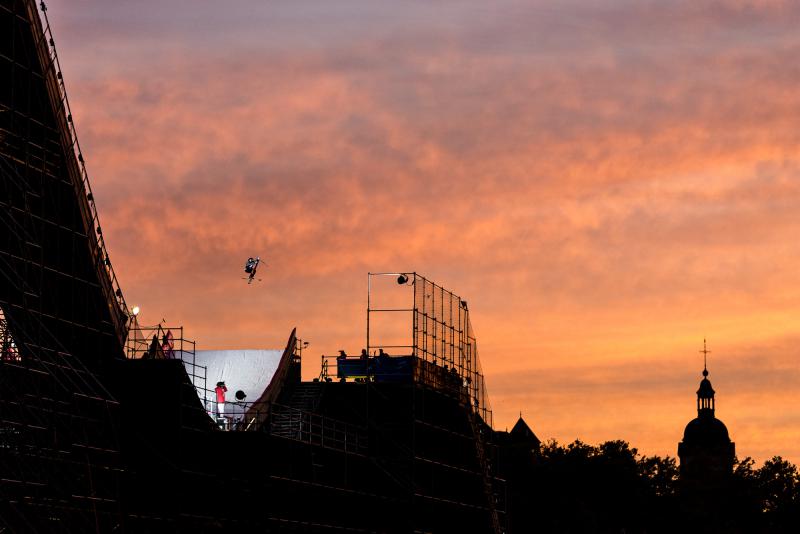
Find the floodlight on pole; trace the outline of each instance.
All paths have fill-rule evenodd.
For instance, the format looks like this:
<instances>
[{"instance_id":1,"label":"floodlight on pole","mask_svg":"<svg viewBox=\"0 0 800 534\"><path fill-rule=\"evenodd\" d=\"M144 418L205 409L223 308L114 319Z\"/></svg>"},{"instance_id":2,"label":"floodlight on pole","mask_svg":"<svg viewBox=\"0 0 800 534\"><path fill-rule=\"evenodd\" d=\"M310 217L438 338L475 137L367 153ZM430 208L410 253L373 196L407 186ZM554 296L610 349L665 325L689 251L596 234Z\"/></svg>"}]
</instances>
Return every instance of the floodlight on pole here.
<instances>
[{"instance_id":1,"label":"floodlight on pole","mask_svg":"<svg viewBox=\"0 0 800 534\"><path fill-rule=\"evenodd\" d=\"M137 306L133 306L133 307L131 310L131 312L133 316L137 316L139 314L140 310L141 309Z\"/></svg>"}]
</instances>

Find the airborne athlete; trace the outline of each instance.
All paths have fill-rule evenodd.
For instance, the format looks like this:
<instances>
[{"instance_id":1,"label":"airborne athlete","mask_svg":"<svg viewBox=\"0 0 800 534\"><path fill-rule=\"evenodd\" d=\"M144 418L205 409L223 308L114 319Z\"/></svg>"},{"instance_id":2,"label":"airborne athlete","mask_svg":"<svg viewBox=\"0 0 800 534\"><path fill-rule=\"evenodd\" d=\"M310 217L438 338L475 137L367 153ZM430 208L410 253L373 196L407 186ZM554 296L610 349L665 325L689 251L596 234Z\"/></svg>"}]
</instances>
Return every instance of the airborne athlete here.
<instances>
[{"instance_id":1,"label":"airborne athlete","mask_svg":"<svg viewBox=\"0 0 800 534\"><path fill-rule=\"evenodd\" d=\"M246 279L248 280L248 284L251 284L255 278L258 267L261 261L259 256L255 258L249 257L245 265L244 270L249 275ZM262 281L259 278L258 281Z\"/></svg>"}]
</instances>

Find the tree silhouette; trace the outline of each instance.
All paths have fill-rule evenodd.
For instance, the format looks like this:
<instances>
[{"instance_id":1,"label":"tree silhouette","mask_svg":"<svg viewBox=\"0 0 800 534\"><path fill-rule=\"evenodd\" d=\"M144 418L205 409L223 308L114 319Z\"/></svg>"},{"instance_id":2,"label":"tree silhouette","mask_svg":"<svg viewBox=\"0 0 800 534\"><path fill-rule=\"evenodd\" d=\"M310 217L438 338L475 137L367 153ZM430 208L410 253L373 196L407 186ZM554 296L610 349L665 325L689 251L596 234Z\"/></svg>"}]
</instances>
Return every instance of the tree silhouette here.
<instances>
[{"instance_id":1,"label":"tree silhouette","mask_svg":"<svg viewBox=\"0 0 800 534\"><path fill-rule=\"evenodd\" d=\"M657 533L678 532L783 533L796 532L800 523L800 475L795 465L777 456L767 461L757 470L751 457L736 462L720 508L713 515L703 516L707 511L693 503L681 491L677 462L674 457L643 456L623 440L608 441L595 446L577 440L566 445L550 440L542 444L532 464L518 473L524 483L515 478L511 532L515 534L534 532L561 533Z\"/></svg>"},{"instance_id":2,"label":"tree silhouette","mask_svg":"<svg viewBox=\"0 0 800 534\"><path fill-rule=\"evenodd\" d=\"M800 497L798 493L800 482L797 467L779 456L775 456L765 462L762 468L758 470L756 478L758 486L758 491L762 506L763 513L769 526L775 531L788 532L785 527L791 525L794 533L800 526Z\"/></svg>"}]
</instances>

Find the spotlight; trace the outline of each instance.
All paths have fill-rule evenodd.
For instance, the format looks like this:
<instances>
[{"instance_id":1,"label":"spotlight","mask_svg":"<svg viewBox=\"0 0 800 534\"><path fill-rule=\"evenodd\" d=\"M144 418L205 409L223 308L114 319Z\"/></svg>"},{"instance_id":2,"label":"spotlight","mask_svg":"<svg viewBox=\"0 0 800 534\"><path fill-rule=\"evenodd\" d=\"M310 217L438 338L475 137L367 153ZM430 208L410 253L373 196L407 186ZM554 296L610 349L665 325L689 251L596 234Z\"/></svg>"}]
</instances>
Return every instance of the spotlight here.
<instances>
[{"instance_id":1,"label":"spotlight","mask_svg":"<svg viewBox=\"0 0 800 534\"><path fill-rule=\"evenodd\" d=\"M139 314L140 310L141 309L137 306L133 306L133 307L131 310L131 312L133 316L137 316Z\"/></svg>"},{"instance_id":2,"label":"spotlight","mask_svg":"<svg viewBox=\"0 0 800 534\"><path fill-rule=\"evenodd\" d=\"M400 274L397 279L397 283L400 285L403 285L407 283L409 279L407 275L405 274Z\"/></svg>"}]
</instances>

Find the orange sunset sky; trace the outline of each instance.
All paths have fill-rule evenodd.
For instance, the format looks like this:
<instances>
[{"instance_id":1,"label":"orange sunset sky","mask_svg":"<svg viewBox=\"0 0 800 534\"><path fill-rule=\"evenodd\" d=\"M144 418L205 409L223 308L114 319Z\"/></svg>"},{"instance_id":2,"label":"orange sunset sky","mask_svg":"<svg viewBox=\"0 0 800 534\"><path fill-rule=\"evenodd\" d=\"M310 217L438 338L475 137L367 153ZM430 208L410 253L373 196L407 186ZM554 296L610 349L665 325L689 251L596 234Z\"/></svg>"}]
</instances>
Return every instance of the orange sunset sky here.
<instances>
[{"instance_id":1,"label":"orange sunset sky","mask_svg":"<svg viewBox=\"0 0 800 534\"><path fill-rule=\"evenodd\" d=\"M48 11L112 261L129 303L141 306L141 322L183 324L201 348L282 348L293 326L311 344L305 354L305 377L317 375L319 354L364 346L367 271L417 271L468 299L498 428L512 425L520 410L541 439L628 440L646 454L674 455L685 424L694 416L703 338L708 337L710 378L717 392L717 414L728 426L739 457L768 458L776 453L800 463L800 61L800 2L775 0L624 0L381 2L145 1L51 0ZM241 279L244 259L255 254L268 257L262 283L249 286Z\"/></svg>"}]
</instances>

